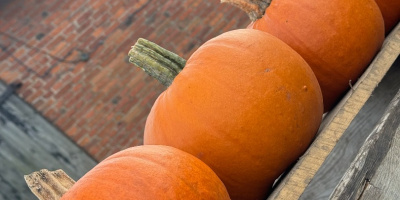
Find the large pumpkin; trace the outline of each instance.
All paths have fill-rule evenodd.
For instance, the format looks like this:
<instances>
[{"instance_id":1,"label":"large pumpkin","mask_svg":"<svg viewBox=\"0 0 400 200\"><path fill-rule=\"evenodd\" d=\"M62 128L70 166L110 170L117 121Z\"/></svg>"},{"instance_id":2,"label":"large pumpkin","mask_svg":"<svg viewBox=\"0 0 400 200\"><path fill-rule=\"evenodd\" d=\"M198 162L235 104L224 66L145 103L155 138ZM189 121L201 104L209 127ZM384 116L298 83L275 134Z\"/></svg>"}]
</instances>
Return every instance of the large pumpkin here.
<instances>
[{"instance_id":1,"label":"large pumpkin","mask_svg":"<svg viewBox=\"0 0 400 200\"><path fill-rule=\"evenodd\" d=\"M224 183L232 199L241 199L246 200L265 199L275 179L304 153L313 139L320 124L323 111L322 95L317 80L306 62L292 49L280 40L262 31L246 29L227 32L208 41L196 50L188 60L185 67L177 76L170 87L158 97L147 119L144 136L144 144L160 144L176 147L198 157L214 170Z\"/></svg>"},{"instance_id":2,"label":"large pumpkin","mask_svg":"<svg viewBox=\"0 0 400 200\"><path fill-rule=\"evenodd\" d=\"M73 187L62 197L62 200L163 200L167 200L171 199L182 200L196 199L200 200L226 200L230 199L225 187L221 181L211 169L197 158L185 152L171 147L154 145L134 147L121 151L107 158L96 166L75 183Z\"/></svg>"},{"instance_id":3,"label":"large pumpkin","mask_svg":"<svg viewBox=\"0 0 400 200\"><path fill-rule=\"evenodd\" d=\"M300 54L308 63L313 70L320 84L323 96L324 104L324 110L329 111L337 102L364 71L380 48L384 38L384 26L382 16L378 7L374 0L272 0L270 6L265 10L265 14L259 19L251 23L248 28L261 30L271 34L282 40ZM252 10L256 8L262 9L269 0L253 0L254 4L247 4L242 0L221 0L224 2L232 3L242 8L251 14Z\"/></svg>"},{"instance_id":4,"label":"large pumpkin","mask_svg":"<svg viewBox=\"0 0 400 200\"><path fill-rule=\"evenodd\" d=\"M400 0L375 0L378 5L380 9L384 20L385 26L385 33L387 34L399 23L400 19Z\"/></svg>"}]
</instances>

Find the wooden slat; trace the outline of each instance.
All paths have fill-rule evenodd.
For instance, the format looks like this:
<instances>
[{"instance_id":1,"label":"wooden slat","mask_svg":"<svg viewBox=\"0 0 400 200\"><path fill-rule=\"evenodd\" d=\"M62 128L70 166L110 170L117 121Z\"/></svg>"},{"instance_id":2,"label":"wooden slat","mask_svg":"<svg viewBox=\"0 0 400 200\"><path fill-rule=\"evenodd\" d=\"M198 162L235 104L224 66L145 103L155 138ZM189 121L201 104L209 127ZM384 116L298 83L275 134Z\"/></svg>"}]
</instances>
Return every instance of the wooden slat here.
<instances>
[{"instance_id":1,"label":"wooden slat","mask_svg":"<svg viewBox=\"0 0 400 200\"><path fill-rule=\"evenodd\" d=\"M89 170L95 166L98 163L93 159L67 137L22 100L15 95L12 95L2 107L5 111L12 114L16 119L17 123L8 119L5 113L1 113L6 124L2 125L0 129L3 129L3 137L7 135L9 139L14 138L13 141L18 142L18 140L23 141L27 144L27 146L31 145L30 149L21 146L21 150L25 149L25 154L32 150L43 153L46 152L49 161L47 167L41 164L25 174L45 168L52 170L61 168L75 180L82 176ZM5 86L0 83L0 93L5 90ZM23 145L22 143L18 143L18 145ZM35 152L31 155L36 155ZM18 136L13 134L15 132ZM53 159L57 161L52 162Z\"/></svg>"},{"instance_id":2,"label":"wooden slat","mask_svg":"<svg viewBox=\"0 0 400 200\"><path fill-rule=\"evenodd\" d=\"M300 200L327 200L356 156L361 147L368 136L383 115L387 107L400 88L400 56L399 56L372 94L346 130L320 168L317 172L308 186L300 197Z\"/></svg>"},{"instance_id":3,"label":"wooden slat","mask_svg":"<svg viewBox=\"0 0 400 200\"><path fill-rule=\"evenodd\" d=\"M400 53L400 23L386 39L381 50L369 67L359 80L336 107L328 115L324 120L318 135L314 142L303 156L286 176L275 189L268 199L270 200L285 199L298 199L323 163L351 122L368 99L376 87Z\"/></svg>"},{"instance_id":4,"label":"wooden slat","mask_svg":"<svg viewBox=\"0 0 400 200\"><path fill-rule=\"evenodd\" d=\"M0 200L24 200L35 199L35 196L31 193L29 189L26 185L21 179L16 179L21 177L21 174L19 170L15 168L11 162L7 162L5 158L0 155L0 163L1 161L0 168Z\"/></svg>"},{"instance_id":5,"label":"wooden slat","mask_svg":"<svg viewBox=\"0 0 400 200\"><path fill-rule=\"evenodd\" d=\"M380 122L375 128L362 147L351 165L332 194L331 200L344 199L369 200L400 199L400 127L400 90L389 106Z\"/></svg>"},{"instance_id":6,"label":"wooden slat","mask_svg":"<svg viewBox=\"0 0 400 200\"><path fill-rule=\"evenodd\" d=\"M23 101L14 94L0 106L0 200L36 199L27 185L24 180L24 175L26 175L44 168L52 170L62 169L68 173L73 179L77 180L96 165L97 163L72 141ZM6 87L0 81L0 94L4 92Z\"/></svg>"},{"instance_id":7,"label":"wooden slat","mask_svg":"<svg viewBox=\"0 0 400 200\"><path fill-rule=\"evenodd\" d=\"M47 166L47 168L52 169L62 166L63 164L53 156L49 152L42 148L40 143L36 143L32 141L30 137L24 133L11 123L7 123L0 128L0 137L3 143L0 147L0 152L7 161L14 164L14 168L16 168L23 174L27 174L32 172L31 169L41 169ZM78 176L75 172L71 172L74 176ZM0 114L1 118L3 116Z\"/></svg>"}]
</instances>

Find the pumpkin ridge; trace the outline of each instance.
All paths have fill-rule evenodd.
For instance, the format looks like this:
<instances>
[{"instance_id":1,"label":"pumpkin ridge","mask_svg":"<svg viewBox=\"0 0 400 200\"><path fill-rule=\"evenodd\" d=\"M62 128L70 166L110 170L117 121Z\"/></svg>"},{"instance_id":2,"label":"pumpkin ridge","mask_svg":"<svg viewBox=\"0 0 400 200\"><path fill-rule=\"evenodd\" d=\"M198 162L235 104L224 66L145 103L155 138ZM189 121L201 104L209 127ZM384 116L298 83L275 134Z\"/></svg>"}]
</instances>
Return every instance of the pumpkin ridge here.
<instances>
[{"instance_id":1,"label":"pumpkin ridge","mask_svg":"<svg viewBox=\"0 0 400 200\"><path fill-rule=\"evenodd\" d=\"M201 193L184 179L182 176L177 176L166 169L165 165L164 164L166 163L159 163L160 159L152 159L154 158L148 156L148 154L153 153L158 153L157 149L153 148L153 152L146 152L146 154L135 154L134 153L135 157L132 157L132 155L123 155L116 157L110 157L104 160L105 162L102 163L102 165L106 166L110 164L110 163L114 163L120 161L128 162L135 163L141 163L141 167L143 165L153 166L151 165L158 166L153 168L161 169L163 171L159 173L162 174L167 175L171 177L174 177L180 180L189 188L200 196ZM171 157L173 153L173 152L168 149L163 149L162 157ZM141 180L144 181L147 185L152 186L147 180L141 177L140 181ZM192 167L195 166L197 170L202 170L200 169L202 168L197 165L191 165ZM119 167L124 170L126 169L124 168ZM152 145L150 145L150 148L152 148ZM186 159L190 159L192 158L188 158ZM187 154L186 152L183 153ZM211 169L208 170L211 171ZM196 170L191 170L194 171Z\"/></svg>"},{"instance_id":2,"label":"pumpkin ridge","mask_svg":"<svg viewBox=\"0 0 400 200\"><path fill-rule=\"evenodd\" d=\"M150 163L150 164L158 166L158 169L163 169L163 174L167 174L167 176L174 177L178 178L180 180L191 190L197 194L200 195L199 191L190 184L189 184L187 180L186 180L180 176L178 176L172 173L166 169L164 165L158 162L160 160L155 160L145 157L147 158L138 158L136 159L145 163ZM198 167L196 166L196 168L200 168Z\"/></svg>"},{"instance_id":3,"label":"pumpkin ridge","mask_svg":"<svg viewBox=\"0 0 400 200\"><path fill-rule=\"evenodd\" d=\"M74 185L62 198L63 199L128 199L142 200L153 199L211 199L215 200L224 199L229 199L229 195L226 190L226 188L216 174L204 163L197 158L181 150L172 147L161 145L143 145L123 150L111 156L97 165L79 180Z\"/></svg>"}]
</instances>

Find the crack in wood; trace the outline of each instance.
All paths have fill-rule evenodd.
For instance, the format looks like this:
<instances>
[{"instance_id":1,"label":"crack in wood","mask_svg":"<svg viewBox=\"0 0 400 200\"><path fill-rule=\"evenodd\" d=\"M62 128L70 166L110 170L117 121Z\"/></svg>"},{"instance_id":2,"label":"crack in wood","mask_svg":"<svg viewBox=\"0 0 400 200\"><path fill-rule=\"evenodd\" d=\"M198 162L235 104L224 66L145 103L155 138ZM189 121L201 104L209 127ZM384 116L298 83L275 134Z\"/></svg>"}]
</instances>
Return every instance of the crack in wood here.
<instances>
[{"instance_id":1,"label":"crack in wood","mask_svg":"<svg viewBox=\"0 0 400 200\"><path fill-rule=\"evenodd\" d=\"M366 179L365 177L364 182L361 193L360 194L357 199L357 200L361 200L362 196L363 198L364 193L367 189L370 183L370 181L367 177Z\"/></svg>"}]
</instances>

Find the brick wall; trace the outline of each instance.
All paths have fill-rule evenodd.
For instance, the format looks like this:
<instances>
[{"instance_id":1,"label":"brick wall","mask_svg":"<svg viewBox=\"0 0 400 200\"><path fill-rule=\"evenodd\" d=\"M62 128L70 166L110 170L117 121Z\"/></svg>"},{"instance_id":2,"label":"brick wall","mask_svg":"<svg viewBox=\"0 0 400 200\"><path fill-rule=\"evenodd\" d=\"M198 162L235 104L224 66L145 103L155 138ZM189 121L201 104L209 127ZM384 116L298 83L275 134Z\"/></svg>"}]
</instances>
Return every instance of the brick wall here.
<instances>
[{"instance_id":1,"label":"brick wall","mask_svg":"<svg viewBox=\"0 0 400 200\"><path fill-rule=\"evenodd\" d=\"M219 3L219 0L89 0L75 1L53 0L2 0L0 4L0 79L7 83L18 81L23 82L23 87L18 91L18 95L23 98L97 160L101 160L113 153L130 146L140 145L146 117L154 101L165 88L142 71L127 61L127 52L139 37L147 38L187 59L201 44L220 33L239 28L244 28L249 22L247 15L231 6Z\"/></svg>"}]
</instances>

